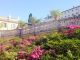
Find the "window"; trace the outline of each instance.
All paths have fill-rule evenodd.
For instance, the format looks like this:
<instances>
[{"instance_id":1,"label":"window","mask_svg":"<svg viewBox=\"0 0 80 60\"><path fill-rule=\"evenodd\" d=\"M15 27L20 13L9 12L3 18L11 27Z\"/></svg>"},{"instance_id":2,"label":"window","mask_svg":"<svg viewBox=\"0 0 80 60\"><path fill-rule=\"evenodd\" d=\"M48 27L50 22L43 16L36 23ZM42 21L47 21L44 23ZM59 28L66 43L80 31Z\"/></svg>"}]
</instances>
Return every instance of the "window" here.
<instances>
[{"instance_id":1,"label":"window","mask_svg":"<svg viewBox=\"0 0 80 60\"><path fill-rule=\"evenodd\" d=\"M15 24L13 24L13 28L15 28Z\"/></svg>"},{"instance_id":2,"label":"window","mask_svg":"<svg viewBox=\"0 0 80 60\"><path fill-rule=\"evenodd\" d=\"M78 14L78 12L75 13Z\"/></svg>"},{"instance_id":3,"label":"window","mask_svg":"<svg viewBox=\"0 0 80 60\"><path fill-rule=\"evenodd\" d=\"M65 14L66 14L66 11L62 12Z\"/></svg>"},{"instance_id":4,"label":"window","mask_svg":"<svg viewBox=\"0 0 80 60\"><path fill-rule=\"evenodd\" d=\"M65 24L65 21L64 22Z\"/></svg>"},{"instance_id":5,"label":"window","mask_svg":"<svg viewBox=\"0 0 80 60\"><path fill-rule=\"evenodd\" d=\"M15 28L15 24L11 24L11 28Z\"/></svg>"},{"instance_id":6,"label":"window","mask_svg":"<svg viewBox=\"0 0 80 60\"><path fill-rule=\"evenodd\" d=\"M74 14L71 15L74 16Z\"/></svg>"},{"instance_id":7,"label":"window","mask_svg":"<svg viewBox=\"0 0 80 60\"><path fill-rule=\"evenodd\" d=\"M4 23L4 27L6 28L7 27L7 23Z\"/></svg>"},{"instance_id":8,"label":"window","mask_svg":"<svg viewBox=\"0 0 80 60\"><path fill-rule=\"evenodd\" d=\"M69 9L68 12L69 14Z\"/></svg>"},{"instance_id":9,"label":"window","mask_svg":"<svg viewBox=\"0 0 80 60\"><path fill-rule=\"evenodd\" d=\"M76 10L78 10L77 7Z\"/></svg>"},{"instance_id":10,"label":"window","mask_svg":"<svg viewBox=\"0 0 80 60\"><path fill-rule=\"evenodd\" d=\"M70 15L67 16L70 17Z\"/></svg>"}]
</instances>

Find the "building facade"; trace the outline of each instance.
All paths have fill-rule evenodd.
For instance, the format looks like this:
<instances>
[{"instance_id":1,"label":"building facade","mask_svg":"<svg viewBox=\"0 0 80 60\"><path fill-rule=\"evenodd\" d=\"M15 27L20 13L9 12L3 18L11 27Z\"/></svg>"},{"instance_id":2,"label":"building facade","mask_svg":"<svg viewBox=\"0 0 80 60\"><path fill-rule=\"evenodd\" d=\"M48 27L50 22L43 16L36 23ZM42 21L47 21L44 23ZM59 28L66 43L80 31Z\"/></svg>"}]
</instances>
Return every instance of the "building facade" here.
<instances>
[{"instance_id":1,"label":"building facade","mask_svg":"<svg viewBox=\"0 0 80 60\"><path fill-rule=\"evenodd\" d=\"M63 11L61 17L59 18L63 19L70 18L75 18L80 17L80 6L76 6L78 7L74 7L70 9Z\"/></svg>"},{"instance_id":2,"label":"building facade","mask_svg":"<svg viewBox=\"0 0 80 60\"><path fill-rule=\"evenodd\" d=\"M10 17L0 17L0 30L13 30L17 28L18 26L18 19L14 19Z\"/></svg>"}]
</instances>

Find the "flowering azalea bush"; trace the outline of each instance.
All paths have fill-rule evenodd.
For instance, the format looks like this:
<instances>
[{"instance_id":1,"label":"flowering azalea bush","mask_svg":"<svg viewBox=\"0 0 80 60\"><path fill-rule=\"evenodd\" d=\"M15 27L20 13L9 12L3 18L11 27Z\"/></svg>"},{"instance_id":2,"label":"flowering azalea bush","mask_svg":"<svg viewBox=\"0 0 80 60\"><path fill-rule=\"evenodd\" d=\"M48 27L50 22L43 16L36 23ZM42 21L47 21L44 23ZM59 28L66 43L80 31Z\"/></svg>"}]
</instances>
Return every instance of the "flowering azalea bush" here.
<instances>
[{"instance_id":1,"label":"flowering azalea bush","mask_svg":"<svg viewBox=\"0 0 80 60\"><path fill-rule=\"evenodd\" d=\"M78 25L70 25L65 27L72 29L80 28L80 26Z\"/></svg>"},{"instance_id":2,"label":"flowering azalea bush","mask_svg":"<svg viewBox=\"0 0 80 60\"><path fill-rule=\"evenodd\" d=\"M40 46L36 46L38 47L35 47L29 56L28 60L39 60L42 55L44 50L42 50Z\"/></svg>"},{"instance_id":3,"label":"flowering azalea bush","mask_svg":"<svg viewBox=\"0 0 80 60\"><path fill-rule=\"evenodd\" d=\"M21 50L22 51L19 51L17 55L17 59L26 59L27 57L27 56L26 52Z\"/></svg>"},{"instance_id":4,"label":"flowering azalea bush","mask_svg":"<svg viewBox=\"0 0 80 60\"><path fill-rule=\"evenodd\" d=\"M76 25L70 25L65 27L66 28L68 28L66 30L62 31L62 34L67 38L71 38L75 37L75 38L80 35L78 33L80 29L80 26Z\"/></svg>"},{"instance_id":5,"label":"flowering azalea bush","mask_svg":"<svg viewBox=\"0 0 80 60\"><path fill-rule=\"evenodd\" d=\"M80 42L79 38L80 34L80 27L76 26L72 26L72 28L70 28L66 30L65 30L62 32L57 32L57 35L54 31L54 33L46 34L44 38L43 37L42 35L42 38L44 39L41 39L35 42L38 43L35 45L40 45L44 50L48 50L48 52L49 52L51 53L44 54L43 53L42 60L48 59L49 60L55 60L59 59L57 60L61 59L61 58L66 60L67 58L68 60L75 59L79 59L80 58L79 54L80 56L80 51L79 53L80 47ZM70 55L71 53L73 56L72 58ZM69 52L70 49L70 54L66 52ZM52 53L53 51L53 54L50 54ZM58 57L61 56L60 58ZM65 37L67 38L64 38Z\"/></svg>"},{"instance_id":6,"label":"flowering azalea bush","mask_svg":"<svg viewBox=\"0 0 80 60\"><path fill-rule=\"evenodd\" d=\"M3 45L1 42L0 47L0 53L2 53L5 49L4 43Z\"/></svg>"},{"instance_id":7,"label":"flowering azalea bush","mask_svg":"<svg viewBox=\"0 0 80 60\"><path fill-rule=\"evenodd\" d=\"M0 60L9 60L7 59L13 60L13 56L15 60L16 59L22 59L27 58L26 50L25 49L29 48L27 47L33 44L32 43L35 41L35 37L31 36L33 37L25 38L23 40L23 37L20 41L13 39L9 40L8 42L2 43L0 45L0 57L1 55ZM23 50L21 50L22 48ZM15 53L17 54L14 54Z\"/></svg>"},{"instance_id":8,"label":"flowering azalea bush","mask_svg":"<svg viewBox=\"0 0 80 60\"><path fill-rule=\"evenodd\" d=\"M23 38L19 40L17 39L12 39L7 42L1 43L0 44L0 60L22 60L20 59L25 60L79 60L80 58L80 27L78 26L68 26L65 28L69 28L61 32L53 31L51 33L39 34L41 35L37 36L37 40L35 36L31 36L27 38Z\"/></svg>"}]
</instances>

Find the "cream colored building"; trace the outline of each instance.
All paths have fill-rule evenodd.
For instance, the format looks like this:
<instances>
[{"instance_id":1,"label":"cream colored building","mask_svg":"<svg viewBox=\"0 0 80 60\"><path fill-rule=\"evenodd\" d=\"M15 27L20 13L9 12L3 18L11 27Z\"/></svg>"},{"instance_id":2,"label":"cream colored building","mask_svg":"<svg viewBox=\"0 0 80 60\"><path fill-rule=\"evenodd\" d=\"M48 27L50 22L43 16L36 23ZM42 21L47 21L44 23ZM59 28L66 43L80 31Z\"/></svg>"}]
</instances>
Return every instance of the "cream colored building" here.
<instances>
[{"instance_id":1,"label":"cream colored building","mask_svg":"<svg viewBox=\"0 0 80 60\"><path fill-rule=\"evenodd\" d=\"M17 28L18 26L18 19L14 19L10 17L0 17L0 30L13 30Z\"/></svg>"}]
</instances>

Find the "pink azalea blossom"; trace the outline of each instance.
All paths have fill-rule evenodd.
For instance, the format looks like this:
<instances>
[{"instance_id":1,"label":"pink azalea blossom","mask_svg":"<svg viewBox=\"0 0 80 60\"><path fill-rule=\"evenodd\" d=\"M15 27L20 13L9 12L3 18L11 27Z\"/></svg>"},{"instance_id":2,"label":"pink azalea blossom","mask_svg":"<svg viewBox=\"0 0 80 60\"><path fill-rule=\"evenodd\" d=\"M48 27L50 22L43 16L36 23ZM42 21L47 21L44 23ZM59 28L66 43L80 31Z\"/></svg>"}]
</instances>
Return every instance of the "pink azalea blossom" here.
<instances>
[{"instance_id":1,"label":"pink azalea blossom","mask_svg":"<svg viewBox=\"0 0 80 60\"><path fill-rule=\"evenodd\" d=\"M0 44L0 52L4 51L5 48L3 44Z\"/></svg>"},{"instance_id":2,"label":"pink azalea blossom","mask_svg":"<svg viewBox=\"0 0 80 60\"><path fill-rule=\"evenodd\" d=\"M30 55L29 54L29 59L27 60L31 60L32 58L32 60L37 59L41 58L40 57L43 53L43 51L40 46L36 46L38 47L35 47Z\"/></svg>"},{"instance_id":3,"label":"pink azalea blossom","mask_svg":"<svg viewBox=\"0 0 80 60\"><path fill-rule=\"evenodd\" d=\"M80 28L80 26L78 25L70 25L66 27L72 29L79 28Z\"/></svg>"},{"instance_id":4,"label":"pink azalea blossom","mask_svg":"<svg viewBox=\"0 0 80 60\"><path fill-rule=\"evenodd\" d=\"M25 59L26 55L26 52L21 50L21 51L18 52L17 60L18 59Z\"/></svg>"}]
</instances>

